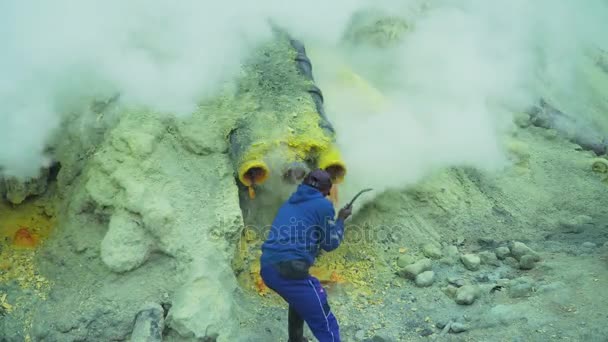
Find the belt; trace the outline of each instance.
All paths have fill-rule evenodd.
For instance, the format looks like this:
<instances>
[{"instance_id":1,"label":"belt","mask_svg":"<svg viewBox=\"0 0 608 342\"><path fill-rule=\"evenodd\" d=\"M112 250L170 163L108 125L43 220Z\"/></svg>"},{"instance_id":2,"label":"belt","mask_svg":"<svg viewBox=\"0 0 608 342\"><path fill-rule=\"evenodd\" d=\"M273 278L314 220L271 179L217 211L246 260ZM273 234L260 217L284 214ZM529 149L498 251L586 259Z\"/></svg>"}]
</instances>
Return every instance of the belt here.
<instances>
[{"instance_id":1,"label":"belt","mask_svg":"<svg viewBox=\"0 0 608 342\"><path fill-rule=\"evenodd\" d=\"M287 279L305 279L309 277L309 270L310 266L307 261L299 259L294 260L290 260L276 263L274 266L277 270L281 276Z\"/></svg>"}]
</instances>

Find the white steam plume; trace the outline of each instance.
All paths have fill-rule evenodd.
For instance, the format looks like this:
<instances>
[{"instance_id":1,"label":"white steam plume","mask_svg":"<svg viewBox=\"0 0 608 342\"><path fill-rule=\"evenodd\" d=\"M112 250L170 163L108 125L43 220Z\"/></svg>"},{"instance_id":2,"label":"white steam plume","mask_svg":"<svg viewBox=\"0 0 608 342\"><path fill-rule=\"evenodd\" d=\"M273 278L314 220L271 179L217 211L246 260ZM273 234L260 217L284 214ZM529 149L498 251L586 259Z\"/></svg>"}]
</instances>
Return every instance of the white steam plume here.
<instances>
[{"instance_id":1,"label":"white steam plume","mask_svg":"<svg viewBox=\"0 0 608 342\"><path fill-rule=\"evenodd\" d=\"M573 80L574 70L590 46L605 46L608 26L608 5L600 1L579 2L571 1L461 1L436 1L421 15L415 18L411 31L406 33L400 46L383 51L363 48L348 53L354 70L369 78L386 98L387 105L376 108L361 105L357 97L362 94L343 89L328 89L333 94L327 98L328 111L333 114L341 148L349 170L348 195L358 189L370 186L380 190L412 184L440 168L452 166L471 166L495 171L505 165L506 157L501 143L503 134L511 123L511 113L524 110L539 101L539 83L549 83L551 87L562 88L577 87ZM321 65L320 85L323 90L325 82L331 88L332 79L340 77L331 73L330 67ZM324 60L315 60L318 67Z\"/></svg>"},{"instance_id":2,"label":"white steam plume","mask_svg":"<svg viewBox=\"0 0 608 342\"><path fill-rule=\"evenodd\" d=\"M408 8L412 2L393 0L294 1L270 0L257 2L241 0L210 1L76 0L0 1L0 39L3 43L0 69L0 174L25 177L35 175L39 167L48 163L44 155L45 144L60 121L60 115L80 100L120 93L122 101L178 114L188 114L202 97L210 95L237 72L240 63L254 45L271 34L266 19L271 19L288 29L305 43L336 48L353 13L367 6L381 6L395 13ZM381 88L392 104L390 108L360 122L351 120L352 112L340 95L328 99L328 112L338 131L353 181L376 179L370 185L384 187L409 183L436 167L459 164L495 164L500 151L497 132L501 125L495 109L496 103L517 106L528 101L528 86L538 64L536 47L546 48L548 56L558 52L563 57L544 64L549 70L566 80L562 64L581 46L580 37L603 36L594 31L606 5L599 0L580 1L428 1L431 10L415 22L415 30L406 36L402 49L380 59L394 65L390 87ZM313 60L316 75L321 81L325 76L321 60ZM367 63L355 63L356 69L363 74L372 67ZM360 56L372 58L371 51L361 51ZM594 5L595 11L584 10Z\"/></svg>"}]
</instances>

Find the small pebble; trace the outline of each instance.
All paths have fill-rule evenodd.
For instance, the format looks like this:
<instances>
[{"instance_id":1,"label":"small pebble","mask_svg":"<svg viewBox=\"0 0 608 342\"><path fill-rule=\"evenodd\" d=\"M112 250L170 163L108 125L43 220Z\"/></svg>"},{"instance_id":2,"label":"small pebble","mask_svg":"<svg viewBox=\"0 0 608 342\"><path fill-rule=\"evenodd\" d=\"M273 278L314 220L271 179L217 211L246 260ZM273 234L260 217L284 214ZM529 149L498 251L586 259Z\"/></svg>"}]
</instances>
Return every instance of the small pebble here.
<instances>
[{"instance_id":1,"label":"small pebble","mask_svg":"<svg viewBox=\"0 0 608 342\"><path fill-rule=\"evenodd\" d=\"M439 247L433 244L428 243L430 244L426 244L422 247L422 251L425 256L432 259L439 259L442 257L442 253Z\"/></svg>"},{"instance_id":2,"label":"small pebble","mask_svg":"<svg viewBox=\"0 0 608 342\"><path fill-rule=\"evenodd\" d=\"M508 247L503 246L501 247L496 248L495 253L498 259L503 260L510 255L510 251Z\"/></svg>"},{"instance_id":3,"label":"small pebble","mask_svg":"<svg viewBox=\"0 0 608 342\"><path fill-rule=\"evenodd\" d=\"M501 278L496 281L496 285L500 286L504 286L503 287L508 285L510 281L509 279Z\"/></svg>"},{"instance_id":4,"label":"small pebble","mask_svg":"<svg viewBox=\"0 0 608 342\"><path fill-rule=\"evenodd\" d=\"M452 285L448 285L447 287L443 288L444 293L449 297L453 298L456 296L458 289L458 288Z\"/></svg>"},{"instance_id":5,"label":"small pebble","mask_svg":"<svg viewBox=\"0 0 608 342\"><path fill-rule=\"evenodd\" d=\"M510 246L510 250L511 254L515 259L520 260L521 257L525 255L536 255L538 254L522 242L515 241L513 242L512 242Z\"/></svg>"},{"instance_id":6,"label":"small pebble","mask_svg":"<svg viewBox=\"0 0 608 342\"><path fill-rule=\"evenodd\" d=\"M509 296L513 298L519 298L526 297L531 294L533 287L534 281L529 278L525 277L521 277L514 280L510 283L508 290Z\"/></svg>"},{"instance_id":7,"label":"small pebble","mask_svg":"<svg viewBox=\"0 0 608 342\"><path fill-rule=\"evenodd\" d=\"M595 248L598 246L595 243L591 242L584 242L582 245L583 248L588 248L593 249L591 248Z\"/></svg>"},{"instance_id":8,"label":"small pebble","mask_svg":"<svg viewBox=\"0 0 608 342\"><path fill-rule=\"evenodd\" d=\"M431 269L432 264L430 259L425 258L420 260L415 263L409 265L402 269L399 273L400 276L410 279L415 279L417 275L423 272Z\"/></svg>"},{"instance_id":9,"label":"small pebble","mask_svg":"<svg viewBox=\"0 0 608 342\"><path fill-rule=\"evenodd\" d=\"M420 336L424 337L432 335L434 333L433 330L429 329L430 328L426 328L424 329L420 332Z\"/></svg>"},{"instance_id":10,"label":"small pebble","mask_svg":"<svg viewBox=\"0 0 608 342\"><path fill-rule=\"evenodd\" d=\"M519 263L515 258L511 257L508 257L504 259L505 264L506 264L514 268L518 268L519 267Z\"/></svg>"},{"instance_id":11,"label":"small pebble","mask_svg":"<svg viewBox=\"0 0 608 342\"><path fill-rule=\"evenodd\" d=\"M442 329L447 325L447 321L443 320L438 320L440 321L437 321L435 325L438 329Z\"/></svg>"},{"instance_id":12,"label":"small pebble","mask_svg":"<svg viewBox=\"0 0 608 342\"><path fill-rule=\"evenodd\" d=\"M447 278L448 283L453 285L457 287L460 287L464 285L465 283L465 282L462 278L451 276Z\"/></svg>"},{"instance_id":13,"label":"small pebble","mask_svg":"<svg viewBox=\"0 0 608 342\"><path fill-rule=\"evenodd\" d=\"M537 260L536 256L530 255L525 255L520 258L519 264L519 268L523 270L529 270L533 269Z\"/></svg>"},{"instance_id":14,"label":"small pebble","mask_svg":"<svg viewBox=\"0 0 608 342\"><path fill-rule=\"evenodd\" d=\"M425 271L416 276L415 282L417 286L422 287L427 287L433 284L434 280L434 272L432 271Z\"/></svg>"},{"instance_id":15,"label":"small pebble","mask_svg":"<svg viewBox=\"0 0 608 342\"><path fill-rule=\"evenodd\" d=\"M479 255L482 264L487 265L496 266L500 266L500 263L495 253L491 251L484 251L479 253Z\"/></svg>"},{"instance_id":16,"label":"small pebble","mask_svg":"<svg viewBox=\"0 0 608 342\"><path fill-rule=\"evenodd\" d=\"M403 255L399 257L397 261L397 265L401 268L403 268L413 263L414 261L413 257L409 255Z\"/></svg>"},{"instance_id":17,"label":"small pebble","mask_svg":"<svg viewBox=\"0 0 608 342\"><path fill-rule=\"evenodd\" d=\"M464 324L455 322L451 326L450 331L454 332L455 333L459 333L463 332L467 330L467 328Z\"/></svg>"},{"instance_id":18,"label":"small pebble","mask_svg":"<svg viewBox=\"0 0 608 342\"><path fill-rule=\"evenodd\" d=\"M457 290L455 299L456 303L463 305L471 305L478 298L479 294L479 288L475 286L471 285L466 285L461 287Z\"/></svg>"},{"instance_id":19,"label":"small pebble","mask_svg":"<svg viewBox=\"0 0 608 342\"><path fill-rule=\"evenodd\" d=\"M451 245L450 245L446 247L445 248L444 252L446 256L451 257L455 257L459 254L457 246Z\"/></svg>"},{"instance_id":20,"label":"small pebble","mask_svg":"<svg viewBox=\"0 0 608 342\"><path fill-rule=\"evenodd\" d=\"M461 260L465 267L466 268L471 271L475 271L479 269L479 266L481 262L480 257L474 254L466 254L461 256Z\"/></svg>"}]
</instances>

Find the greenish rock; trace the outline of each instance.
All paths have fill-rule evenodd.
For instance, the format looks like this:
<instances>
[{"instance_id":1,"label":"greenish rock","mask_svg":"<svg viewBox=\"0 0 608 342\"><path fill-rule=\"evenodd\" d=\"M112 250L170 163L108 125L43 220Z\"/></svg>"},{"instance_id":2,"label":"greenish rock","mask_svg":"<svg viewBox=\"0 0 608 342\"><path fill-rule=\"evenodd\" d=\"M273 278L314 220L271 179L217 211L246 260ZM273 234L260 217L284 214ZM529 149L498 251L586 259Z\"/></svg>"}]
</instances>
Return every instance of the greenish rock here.
<instances>
[{"instance_id":1,"label":"greenish rock","mask_svg":"<svg viewBox=\"0 0 608 342\"><path fill-rule=\"evenodd\" d=\"M416 276L415 282L417 286L422 287L427 287L432 285L435 279L435 275L433 271L425 271Z\"/></svg>"},{"instance_id":2,"label":"greenish rock","mask_svg":"<svg viewBox=\"0 0 608 342\"><path fill-rule=\"evenodd\" d=\"M519 264L518 260L510 256L504 259L504 263L509 266L514 268L518 268Z\"/></svg>"},{"instance_id":3,"label":"greenish rock","mask_svg":"<svg viewBox=\"0 0 608 342\"><path fill-rule=\"evenodd\" d=\"M496 256L499 260L503 260L509 256L510 256L510 252L511 253L509 248L505 246L500 246L502 247L497 247L495 251Z\"/></svg>"},{"instance_id":4,"label":"greenish rock","mask_svg":"<svg viewBox=\"0 0 608 342\"><path fill-rule=\"evenodd\" d=\"M414 258L410 255L403 255L398 258L397 263L398 267L403 268L413 263L414 262Z\"/></svg>"},{"instance_id":5,"label":"greenish rock","mask_svg":"<svg viewBox=\"0 0 608 342\"><path fill-rule=\"evenodd\" d=\"M480 290L477 286L471 285L467 285L460 287L457 291L455 300L457 304L464 305L470 305L474 303L476 299L480 296Z\"/></svg>"},{"instance_id":6,"label":"greenish rock","mask_svg":"<svg viewBox=\"0 0 608 342\"><path fill-rule=\"evenodd\" d=\"M454 324L453 322L450 328L450 331L454 333L461 333L467 331L468 329L466 325L462 323L459 323L455 322Z\"/></svg>"},{"instance_id":7,"label":"greenish rock","mask_svg":"<svg viewBox=\"0 0 608 342\"><path fill-rule=\"evenodd\" d=\"M481 263L485 265L497 266L501 265L495 253L491 251L484 251L479 253L479 256L481 260Z\"/></svg>"},{"instance_id":8,"label":"greenish rock","mask_svg":"<svg viewBox=\"0 0 608 342\"><path fill-rule=\"evenodd\" d=\"M422 247L422 251L425 256L432 259L440 259L443 255L440 248L437 246L433 244L426 244Z\"/></svg>"},{"instance_id":9,"label":"greenish rock","mask_svg":"<svg viewBox=\"0 0 608 342\"><path fill-rule=\"evenodd\" d=\"M458 287L451 285L445 286L447 287L442 288L442 290L447 296L451 298L455 298L458 290Z\"/></svg>"},{"instance_id":10,"label":"greenish rock","mask_svg":"<svg viewBox=\"0 0 608 342\"><path fill-rule=\"evenodd\" d=\"M534 282L529 278L525 277L521 277L513 280L510 284L508 289L508 293L511 298L520 298L527 297L531 294L533 290L533 286Z\"/></svg>"},{"instance_id":11,"label":"greenish rock","mask_svg":"<svg viewBox=\"0 0 608 342\"><path fill-rule=\"evenodd\" d=\"M464 254L466 255L462 255L460 259L463 264L465 268L471 271L475 271L478 270L481 262L481 260L479 256L475 254Z\"/></svg>"},{"instance_id":12,"label":"greenish rock","mask_svg":"<svg viewBox=\"0 0 608 342\"><path fill-rule=\"evenodd\" d=\"M410 279L414 280L418 274L422 273L422 272L430 270L432 265L431 260L427 258L425 258L418 261L403 268L399 273L400 276Z\"/></svg>"},{"instance_id":13,"label":"greenish rock","mask_svg":"<svg viewBox=\"0 0 608 342\"><path fill-rule=\"evenodd\" d=\"M519 263L519 268L523 270L530 270L534 268L535 264L538 260L537 256L531 255L525 255L520 258Z\"/></svg>"},{"instance_id":14,"label":"greenish rock","mask_svg":"<svg viewBox=\"0 0 608 342\"><path fill-rule=\"evenodd\" d=\"M457 287L460 287L464 285L465 283L465 282L462 278L453 276L451 276L447 278L448 283Z\"/></svg>"},{"instance_id":15,"label":"greenish rock","mask_svg":"<svg viewBox=\"0 0 608 342\"><path fill-rule=\"evenodd\" d=\"M537 256L538 254L522 242L515 241L510 244L509 248L512 256L519 261L524 255L535 255Z\"/></svg>"},{"instance_id":16,"label":"greenish rock","mask_svg":"<svg viewBox=\"0 0 608 342\"><path fill-rule=\"evenodd\" d=\"M591 242L584 242L582 245L583 248L592 249L596 248L598 246L595 243Z\"/></svg>"}]
</instances>

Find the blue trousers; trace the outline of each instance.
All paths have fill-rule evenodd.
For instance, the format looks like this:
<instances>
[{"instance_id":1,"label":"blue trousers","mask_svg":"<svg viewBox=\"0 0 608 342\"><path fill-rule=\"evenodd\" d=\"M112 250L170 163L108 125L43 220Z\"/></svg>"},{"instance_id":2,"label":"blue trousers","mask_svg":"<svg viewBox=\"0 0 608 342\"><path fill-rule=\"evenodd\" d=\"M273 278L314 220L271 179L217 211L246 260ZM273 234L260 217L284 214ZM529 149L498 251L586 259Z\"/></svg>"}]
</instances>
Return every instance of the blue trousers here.
<instances>
[{"instance_id":1,"label":"blue trousers","mask_svg":"<svg viewBox=\"0 0 608 342\"><path fill-rule=\"evenodd\" d=\"M293 318L291 316L294 311L305 321L316 338L321 342L340 342L339 326L337 320L331 311L327 299L326 292L317 278L309 275L302 279L290 279L286 278L279 273L277 269L272 266L265 266L261 269L260 274L266 285L281 296L289 305L290 311L290 329Z\"/></svg>"}]
</instances>

